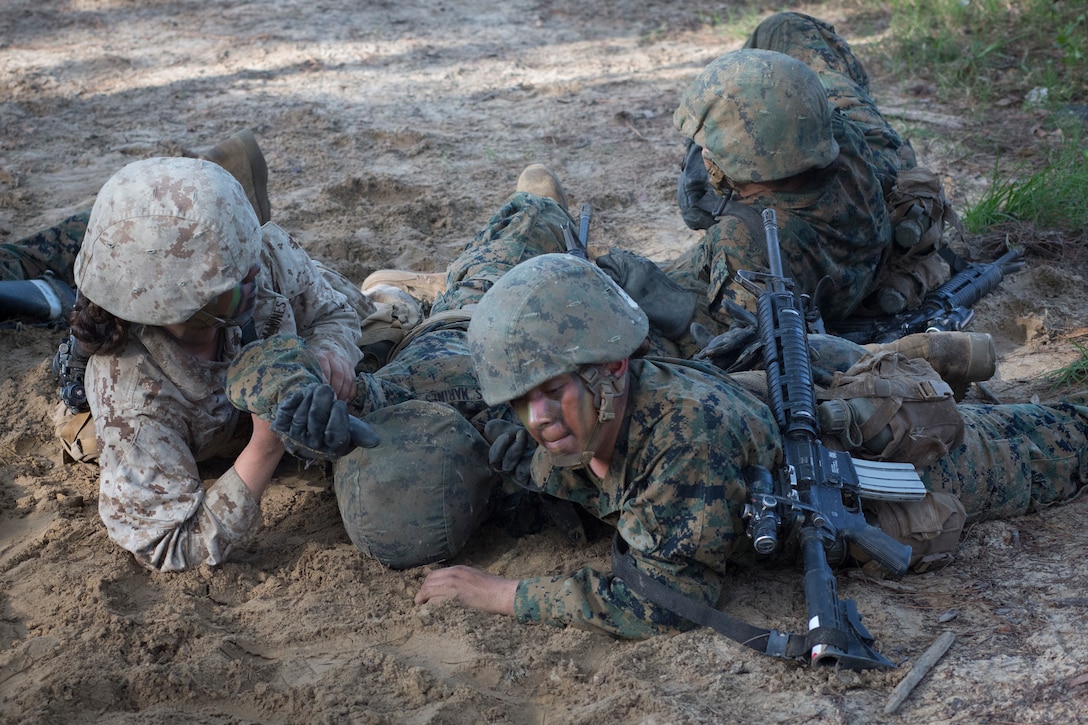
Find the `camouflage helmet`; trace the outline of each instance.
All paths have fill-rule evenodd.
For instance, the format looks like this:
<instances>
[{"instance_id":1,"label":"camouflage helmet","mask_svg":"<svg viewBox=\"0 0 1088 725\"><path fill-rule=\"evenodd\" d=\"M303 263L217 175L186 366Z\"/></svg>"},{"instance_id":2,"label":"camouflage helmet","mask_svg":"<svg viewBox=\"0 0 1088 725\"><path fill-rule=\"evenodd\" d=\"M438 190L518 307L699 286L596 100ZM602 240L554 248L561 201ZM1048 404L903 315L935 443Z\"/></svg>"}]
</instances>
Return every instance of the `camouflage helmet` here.
<instances>
[{"instance_id":1,"label":"camouflage helmet","mask_svg":"<svg viewBox=\"0 0 1088 725\"><path fill-rule=\"evenodd\" d=\"M413 400L376 410L363 419L382 439L375 448L357 448L334 463L334 489L344 526L352 542L363 553L392 568L405 569L455 557L486 516L492 488L497 479L488 462L489 445L480 433L450 405L420 400Z\"/></svg>"},{"instance_id":2,"label":"camouflage helmet","mask_svg":"<svg viewBox=\"0 0 1088 725\"><path fill-rule=\"evenodd\" d=\"M817 74L803 62L785 54L767 50L745 49L725 54L712 62L701 71L683 95L673 118L675 128L703 148L728 179L742 183L763 182L783 179L811 169L824 167L838 157L839 147L832 134L831 109L826 92Z\"/></svg>"},{"instance_id":3,"label":"camouflage helmet","mask_svg":"<svg viewBox=\"0 0 1088 725\"><path fill-rule=\"evenodd\" d=\"M552 378L578 370L582 365L611 362L628 357L642 344L648 333L647 316L628 295L596 265L568 254L544 254L520 263L500 278L483 297L473 312L467 335L473 364L485 403L496 406L519 397Z\"/></svg>"},{"instance_id":4,"label":"camouflage helmet","mask_svg":"<svg viewBox=\"0 0 1088 725\"><path fill-rule=\"evenodd\" d=\"M260 224L239 182L220 166L195 158L153 158L128 164L107 181L98 194L74 268L76 286L85 297L117 317L136 324L165 325L184 322L219 295L234 288L259 260L261 247Z\"/></svg>"}]
</instances>

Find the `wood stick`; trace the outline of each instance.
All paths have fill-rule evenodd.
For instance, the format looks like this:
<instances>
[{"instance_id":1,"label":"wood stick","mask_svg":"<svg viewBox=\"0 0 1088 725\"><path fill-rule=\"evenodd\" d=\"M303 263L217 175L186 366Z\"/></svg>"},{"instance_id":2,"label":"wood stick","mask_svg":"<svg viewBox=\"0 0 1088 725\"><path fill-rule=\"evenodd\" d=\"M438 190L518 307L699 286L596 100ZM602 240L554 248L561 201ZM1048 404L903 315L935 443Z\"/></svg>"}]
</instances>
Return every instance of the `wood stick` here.
<instances>
[{"instance_id":1,"label":"wood stick","mask_svg":"<svg viewBox=\"0 0 1088 725\"><path fill-rule=\"evenodd\" d=\"M910 671L904 678L893 690L884 708L884 714L894 713L924 677L936 664L954 642L955 636L952 632L945 631L918 659Z\"/></svg>"}]
</instances>

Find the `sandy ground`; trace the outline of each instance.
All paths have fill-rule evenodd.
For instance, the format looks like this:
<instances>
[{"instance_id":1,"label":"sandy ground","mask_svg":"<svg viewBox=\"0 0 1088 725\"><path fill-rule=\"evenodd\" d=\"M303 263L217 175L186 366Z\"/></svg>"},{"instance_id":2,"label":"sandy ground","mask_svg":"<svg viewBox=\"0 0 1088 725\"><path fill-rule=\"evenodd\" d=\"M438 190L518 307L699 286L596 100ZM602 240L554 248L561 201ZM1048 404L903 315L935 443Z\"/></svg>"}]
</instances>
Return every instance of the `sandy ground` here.
<instances>
[{"instance_id":1,"label":"sandy ground","mask_svg":"<svg viewBox=\"0 0 1088 725\"><path fill-rule=\"evenodd\" d=\"M108 540L97 514L97 468L63 463L52 434L57 397L49 366L59 330L0 328L0 722L703 723L960 723L1088 721L1088 575L1084 501L1023 518L973 527L950 569L888 583L841 575L841 595L856 599L880 650L900 666L887 672L845 673L763 658L705 629L639 643L515 622L449 605L417 607L411 601L426 571L391 572L358 554L342 530L327 474L286 462L264 503L264 527L222 567L171 575L148 574ZM88 206L102 181L129 160L210 146L243 126L253 128L268 159L273 217L318 257L358 281L379 267L440 271L504 198L523 166L541 160L559 172L574 205L594 205L591 248L620 244L663 260L694 241L674 208L674 186L682 145L670 115L687 80L718 53L736 47L753 22L732 30L722 5L690 2L486 2L239 0L5 0L0 18L0 240L12 240ZM981 304L973 329L994 333L1002 359L990 390L1008 401L1054 395L1040 375L1071 360L1087 308L1082 259L1031 256L1027 268ZM1042 117L996 105L984 125L957 122L962 109L939 107L922 86L888 84L875 91L926 163L945 175L950 196L961 206L988 180L996 149L1028 153ZM458 560L507 576L561 573L589 562L607 567L605 541L577 550L552 531L517 541L485 526ZM795 632L804 628L800 572L739 572L724 608L737 616ZM945 631L957 636L949 652L895 713L884 714L885 701L922 653ZM834 22L861 54L883 19L851 17L848 5L832 2L812 11Z\"/></svg>"}]
</instances>

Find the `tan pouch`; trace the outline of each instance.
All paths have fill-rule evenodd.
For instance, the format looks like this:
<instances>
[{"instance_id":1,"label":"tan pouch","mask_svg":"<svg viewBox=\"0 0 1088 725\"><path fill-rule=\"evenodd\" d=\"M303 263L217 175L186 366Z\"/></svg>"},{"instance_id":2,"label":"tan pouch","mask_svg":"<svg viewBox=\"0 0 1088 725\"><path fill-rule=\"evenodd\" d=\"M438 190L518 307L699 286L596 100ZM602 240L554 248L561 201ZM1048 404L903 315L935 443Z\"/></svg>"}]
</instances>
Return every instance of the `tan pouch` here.
<instances>
[{"instance_id":1,"label":"tan pouch","mask_svg":"<svg viewBox=\"0 0 1088 725\"><path fill-rule=\"evenodd\" d=\"M915 501L879 501L866 504L869 516L883 532L900 542L911 546L912 552L910 566L913 571L920 572L939 568L950 562L964 527L966 518L965 507L957 497L949 493L930 491L923 499Z\"/></svg>"},{"instance_id":2,"label":"tan pouch","mask_svg":"<svg viewBox=\"0 0 1088 725\"><path fill-rule=\"evenodd\" d=\"M925 467L962 443L964 435L964 422L958 410L951 387L944 382L928 362L921 358L909 359L897 352L885 351L865 357L843 373L836 373L829 388L818 391L820 426L828 445L836 443L850 453L869 460L908 462L919 468Z\"/></svg>"},{"instance_id":3,"label":"tan pouch","mask_svg":"<svg viewBox=\"0 0 1088 725\"><path fill-rule=\"evenodd\" d=\"M93 417L89 411L68 415L57 427L56 432L64 450L66 462L95 462L98 457L98 446Z\"/></svg>"}]
</instances>

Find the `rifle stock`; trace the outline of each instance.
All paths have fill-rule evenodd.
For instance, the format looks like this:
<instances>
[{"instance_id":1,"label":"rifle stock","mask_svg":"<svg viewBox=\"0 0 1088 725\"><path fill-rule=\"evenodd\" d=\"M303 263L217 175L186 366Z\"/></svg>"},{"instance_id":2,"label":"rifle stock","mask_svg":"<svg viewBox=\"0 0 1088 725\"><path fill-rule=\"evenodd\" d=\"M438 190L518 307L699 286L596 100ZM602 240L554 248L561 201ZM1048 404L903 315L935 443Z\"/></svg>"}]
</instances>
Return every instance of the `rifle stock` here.
<instances>
[{"instance_id":1,"label":"rifle stock","mask_svg":"<svg viewBox=\"0 0 1088 725\"><path fill-rule=\"evenodd\" d=\"M747 472L749 482L748 531L760 553L769 553L778 547L777 532L799 528L805 574L804 585L809 621L807 640L812 664L836 664L853 670L895 666L872 647L873 637L863 628L854 602L839 599L835 578L828 560L829 551L838 559L845 556L847 545L855 545L894 575L905 574L912 550L868 523L857 506L847 507L843 495L856 502L860 492L858 474L848 453L827 449L819 439L819 426L803 302L783 272L774 209L765 209L762 216L766 235L770 275L738 272L739 281L758 296L757 315L771 406L782 434L785 466L769 480L757 470ZM763 277L762 287L756 280Z\"/></svg>"},{"instance_id":2,"label":"rifle stock","mask_svg":"<svg viewBox=\"0 0 1088 725\"><path fill-rule=\"evenodd\" d=\"M567 253L580 258L588 260L588 236L592 210L591 204L584 204L580 213L579 228L577 238L571 231L569 222L563 224L562 229Z\"/></svg>"}]
</instances>

